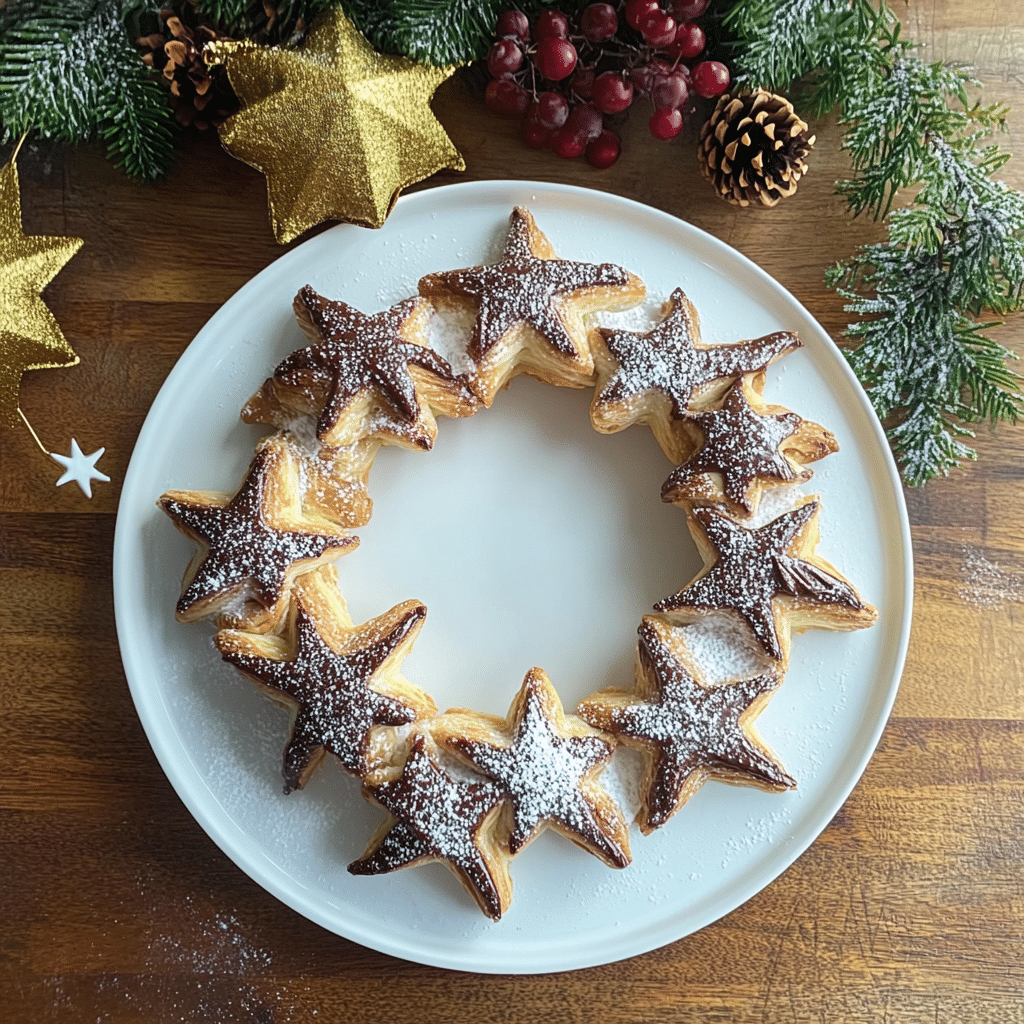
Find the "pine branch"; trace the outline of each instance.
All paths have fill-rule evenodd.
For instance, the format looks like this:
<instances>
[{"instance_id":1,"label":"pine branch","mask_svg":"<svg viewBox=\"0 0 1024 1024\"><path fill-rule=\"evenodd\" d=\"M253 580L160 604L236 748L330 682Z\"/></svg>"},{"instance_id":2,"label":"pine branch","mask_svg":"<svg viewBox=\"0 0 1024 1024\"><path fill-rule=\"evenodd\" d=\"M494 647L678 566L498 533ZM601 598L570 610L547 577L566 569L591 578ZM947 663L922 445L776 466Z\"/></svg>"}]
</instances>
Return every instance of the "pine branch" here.
<instances>
[{"instance_id":1,"label":"pine branch","mask_svg":"<svg viewBox=\"0 0 1024 1024\"><path fill-rule=\"evenodd\" d=\"M196 10L202 15L222 34L235 38L251 38L274 44L294 44L301 40L315 16L325 9L340 6L342 0L278 0L270 5L261 0L191 0Z\"/></svg>"},{"instance_id":2,"label":"pine branch","mask_svg":"<svg viewBox=\"0 0 1024 1024\"><path fill-rule=\"evenodd\" d=\"M936 224L920 248L943 255L948 269L948 296L951 304L977 315L987 308L1001 315L1021 308L1024 285L1024 194L1010 189L1005 183L992 180L990 174L1004 163L1008 155L996 147L958 150L939 137L928 138L930 161L924 184L911 208L892 215L890 233L896 241L912 242L914 236L902 224L914 209L926 210Z\"/></svg>"},{"instance_id":3,"label":"pine branch","mask_svg":"<svg viewBox=\"0 0 1024 1024\"><path fill-rule=\"evenodd\" d=\"M48 138L72 143L100 136L107 142L109 153L135 178L154 179L162 175L171 161L174 142L174 122L165 95L127 34L126 21L139 6L132 0L12 0L0 13L0 120L7 138L33 130Z\"/></svg>"},{"instance_id":4,"label":"pine branch","mask_svg":"<svg viewBox=\"0 0 1024 1024\"><path fill-rule=\"evenodd\" d=\"M936 250L890 242L863 247L854 259L829 269L826 282L848 301L845 310L864 318L848 326L847 335L858 343L844 354L868 391L880 419L897 421L886 430L907 482L916 486L934 475L945 475L975 452L958 438L973 435L967 423L1016 421L1024 409L1020 388L1021 378L1006 365L1016 355L983 333L998 324L976 321L951 302L952 267L941 247Z\"/></svg>"},{"instance_id":5,"label":"pine branch","mask_svg":"<svg viewBox=\"0 0 1024 1024\"><path fill-rule=\"evenodd\" d=\"M854 63L850 58L865 55L849 53L849 42L858 39L873 39L880 27L894 19L883 2L877 12L869 0L740 0L725 11L722 23L735 38L732 55L737 83L777 91L787 91L792 83L819 70ZM836 104L832 101L823 106L815 104L821 114Z\"/></svg>"},{"instance_id":6,"label":"pine branch","mask_svg":"<svg viewBox=\"0 0 1024 1024\"><path fill-rule=\"evenodd\" d=\"M841 102L841 124L848 126L842 145L849 150L857 177L837 184L855 216L867 210L876 219L887 214L898 191L942 172L934 162L934 142L939 139L959 151L970 150L987 130L1001 125L1006 110L999 104L991 107L969 106L966 90L969 85L978 85L967 69L941 64L928 64L903 53L879 74L870 72L854 82L849 95ZM948 102L953 96L956 107Z\"/></svg>"},{"instance_id":7,"label":"pine branch","mask_svg":"<svg viewBox=\"0 0 1024 1024\"><path fill-rule=\"evenodd\" d=\"M377 50L404 55L431 65L446 66L484 58L494 38L494 30L499 14L510 8L521 9L529 14L546 7L559 5L536 0L522 0L514 3L509 0L342 0L342 7Z\"/></svg>"},{"instance_id":8,"label":"pine branch","mask_svg":"<svg viewBox=\"0 0 1024 1024\"><path fill-rule=\"evenodd\" d=\"M884 1L876 9L866 0L737 0L724 19L736 35L736 62L745 82L786 91L795 79L804 78L808 103L819 113L837 107L854 175L835 184L852 212L887 219L889 242L864 248L826 273L826 282L848 300L847 311L862 317L845 331L857 346L846 353L881 419L889 421L888 434L906 480L915 485L947 472L976 455L964 439L972 436L971 423L1015 421L1024 411L1020 377L1007 364L1016 356L984 333L996 324L977 320L986 309L1002 315L1021 308L1024 297L1024 195L991 178L1008 157L998 146L980 144L987 133L1004 126L1005 107L971 104L968 89L978 84L966 68L919 60ZM917 186L912 204L890 213L898 192Z\"/></svg>"}]
</instances>

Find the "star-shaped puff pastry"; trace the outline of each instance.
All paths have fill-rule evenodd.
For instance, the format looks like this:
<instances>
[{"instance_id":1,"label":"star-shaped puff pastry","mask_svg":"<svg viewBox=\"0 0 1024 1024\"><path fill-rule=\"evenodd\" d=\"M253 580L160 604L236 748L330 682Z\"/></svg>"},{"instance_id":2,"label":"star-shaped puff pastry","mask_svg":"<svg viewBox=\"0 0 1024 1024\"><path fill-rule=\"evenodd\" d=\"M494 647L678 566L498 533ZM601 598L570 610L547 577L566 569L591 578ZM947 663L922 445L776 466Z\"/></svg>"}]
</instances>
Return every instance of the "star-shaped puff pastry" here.
<instances>
[{"instance_id":1,"label":"star-shaped puff pastry","mask_svg":"<svg viewBox=\"0 0 1024 1024\"><path fill-rule=\"evenodd\" d=\"M366 524L371 518L373 504L368 491L368 476L381 443L380 438L366 438L346 447L334 447L311 444L309 437L300 438L286 430L277 435L291 442L302 464L304 474L303 507L310 512L346 528L355 528Z\"/></svg>"},{"instance_id":2,"label":"star-shaped puff pastry","mask_svg":"<svg viewBox=\"0 0 1024 1024\"><path fill-rule=\"evenodd\" d=\"M613 264L592 264L560 259L528 210L518 207L511 213L509 233L502 258L493 264L427 275L420 281L419 292L443 306L445 302L475 306L476 320L467 352L478 366L469 384L483 404L490 406L498 390L515 374L521 371L553 384L579 387L590 382L593 372L593 360L587 338L586 316L600 310L620 310L637 304L644 297L644 285L636 276Z\"/></svg>"},{"instance_id":3,"label":"star-shaped puff pastry","mask_svg":"<svg viewBox=\"0 0 1024 1024\"><path fill-rule=\"evenodd\" d=\"M426 736L416 736L408 758L399 776L382 772L380 780L368 779L364 786L364 795L392 815L375 834L362 858L349 865L348 870L355 875L381 874L412 865L438 860L450 868L488 916L497 921L510 904L512 885L508 870L509 854L495 837L495 826L505 796L499 787L488 781L471 782L455 778L444 769L430 748Z\"/></svg>"},{"instance_id":4,"label":"star-shaped puff pastry","mask_svg":"<svg viewBox=\"0 0 1024 1024\"><path fill-rule=\"evenodd\" d=\"M556 690L542 669L534 668L527 675L505 720L460 709L435 719L431 729L434 739L466 758L472 765L499 785L509 798L512 822L507 844L514 856L548 825L613 867L624 867L630 862L628 827L618 807L599 782L598 776L611 759L615 744L574 716L565 716Z\"/></svg>"},{"instance_id":5,"label":"star-shaped puff pastry","mask_svg":"<svg viewBox=\"0 0 1024 1024\"><path fill-rule=\"evenodd\" d=\"M748 621L759 644L768 655L784 662L788 657L790 630L815 626L834 629L853 629L871 625L878 613L863 602L854 588L830 564L813 553L818 539L817 520L819 500L811 497L798 506L758 528L748 528L711 508L693 508L688 514L689 526L706 565L696 578L676 594L655 604L655 611L671 613L678 622L692 621L692 617L711 610L730 609Z\"/></svg>"},{"instance_id":6,"label":"star-shaped puff pastry","mask_svg":"<svg viewBox=\"0 0 1024 1024\"><path fill-rule=\"evenodd\" d=\"M207 492L167 492L157 501L179 530L200 545L185 574L182 593L175 610L180 621L193 621L210 615L225 614L236 623L251 628L280 619L286 608L288 587L295 576L334 559L358 545L358 539L327 520L307 512L303 507L300 465L292 447L281 438L272 437L261 445L238 492L233 497Z\"/></svg>"},{"instance_id":7,"label":"star-shaped puff pastry","mask_svg":"<svg viewBox=\"0 0 1024 1024\"><path fill-rule=\"evenodd\" d=\"M577 709L580 716L597 727L618 735L624 743L638 748L645 755L645 773L641 784L642 802L637 821L645 835L665 824L709 778L781 791L797 785L758 736L753 723L781 682L780 676L774 672L709 687L678 631L651 617L644 617L639 632L637 690L634 694L610 689L583 700Z\"/></svg>"},{"instance_id":8,"label":"star-shaped puff pastry","mask_svg":"<svg viewBox=\"0 0 1024 1024\"><path fill-rule=\"evenodd\" d=\"M685 420L699 432L699 447L671 474L662 487L662 498L666 501L704 500L725 503L741 514L753 513L764 485L807 481L812 473L803 466L839 449L834 437L829 431L779 406L768 406L752 386L748 376L742 376L730 389L719 407L689 414ZM717 486L711 481L714 476L722 481Z\"/></svg>"},{"instance_id":9,"label":"star-shaped puff pastry","mask_svg":"<svg viewBox=\"0 0 1024 1024\"><path fill-rule=\"evenodd\" d=\"M616 432L634 423L648 423L665 453L675 462L681 462L692 451L692 444L681 422L688 411L717 398L741 373L761 373L775 360L800 346L799 338L788 332L777 332L757 339L726 345L701 346L697 313L681 289L674 290L666 304L664 318L650 331L643 333L603 327L597 331L606 351L596 348L598 383L590 410L594 428L605 433Z\"/></svg>"},{"instance_id":10,"label":"star-shaped puff pastry","mask_svg":"<svg viewBox=\"0 0 1024 1024\"><path fill-rule=\"evenodd\" d=\"M448 363L427 345L427 325L433 309L425 299L407 299L382 312L369 315L342 301L327 299L308 285L299 290L293 305L299 324L314 343L289 355L242 411L246 422L268 422L284 428L298 415L311 415L316 421L317 439L330 447L349 446L368 436L408 447L431 448L437 431L434 410L453 416L473 413L476 402L465 384L454 376Z\"/></svg>"},{"instance_id":11,"label":"star-shaped puff pastry","mask_svg":"<svg viewBox=\"0 0 1024 1024\"><path fill-rule=\"evenodd\" d=\"M426 608L419 602L407 601L357 627L352 621L338 588L333 566L300 577L293 589L294 598L289 625L284 636L221 629L213 639L224 658L265 689L269 696L293 710L294 716L282 766L286 794L303 786L328 751L336 756L346 770L361 778L371 772L371 730L376 726L400 726L437 712L432 699L399 675L401 663L410 651L426 617Z\"/></svg>"}]
</instances>

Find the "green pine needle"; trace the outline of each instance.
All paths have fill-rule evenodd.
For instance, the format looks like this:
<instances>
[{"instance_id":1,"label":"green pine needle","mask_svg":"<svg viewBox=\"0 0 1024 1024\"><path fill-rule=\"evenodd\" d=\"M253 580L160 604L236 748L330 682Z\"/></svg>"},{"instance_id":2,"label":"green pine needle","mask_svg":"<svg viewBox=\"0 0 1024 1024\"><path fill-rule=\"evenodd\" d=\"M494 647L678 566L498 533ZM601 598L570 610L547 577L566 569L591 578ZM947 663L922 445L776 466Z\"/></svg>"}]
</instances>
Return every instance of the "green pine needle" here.
<instances>
[{"instance_id":1,"label":"green pine needle","mask_svg":"<svg viewBox=\"0 0 1024 1024\"><path fill-rule=\"evenodd\" d=\"M722 23L735 40L733 58L737 81L777 91L786 91L791 83L823 68L830 68L864 55L850 53L850 42L873 37L878 29L893 17L883 3L877 12L868 0L741 0L725 7ZM820 106L821 114L834 105L834 101Z\"/></svg>"},{"instance_id":2,"label":"green pine needle","mask_svg":"<svg viewBox=\"0 0 1024 1024\"><path fill-rule=\"evenodd\" d=\"M293 45L299 42L317 14L325 9L340 6L342 0L277 0L272 9L273 17L268 14L268 8L262 0L193 0L193 5L202 16L221 33L234 38L253 38L260 42Z\"/></svg>"},{"instance_id":3,"label":"green pine needle","mask_svg":"<svg viewBox=\"0 0 1024 1024\"><path fill-rule=\"evenodd\" d=\"M854 261L831 268L827 282L849 301L845 309L864 318L849 326L847 334L859 343L845 354L855 372L868 389L879 417L894 422L887 432L906 481L915 486L936 475L944 475L975 454L960 438L973 436L968 424L1017 420L1024 408L1020 392L1021 378L1006 366L1013 354L983 333L997 324L976 322L947 301L948 269L940 255L909 251L890 242L864 247Z\"/></svg>"},{"instance_id":4,"label":"green pine needle","mask_svg":"<svg viewBox=\"0 0 1024 1024\"><path fill-rule=\"evenodd\" d=\"M536 0L529 0L513 3L508 0L342 0L342 5L355 24L378 50L402 55L436 66L449 66L483 58L494 41L494 31L499 14L510 9L520 9L529 14L544 8L558 5Z\"/></svg>"},{"instance_id":5,"label":"green pine needle","mask_svg":"<svg viewBox=\"0 0 1024 1024\"><path fill-rule=\"evenodd\" d=\"M974 423L1016 421L1024 410L1020 377L1008 364L1016 356L985 333L997 324L978 320L986 309L1002 315L1021 309L1024 298L1024 196L991 177L1009 157L998 146L981 144L987 134L1004 126L1005 107L971 104L968 90L979 85L965 67L921 61L901 34L901 25L883 1L876 8L867 0L736 0L723 17L734 38L734 55L740 81L784 92L802 78L807 104L818 114L837 108L854 174L836 185L852 212L887 220L889 241L864 248L826 273L826 283L849 301L845 309L861 318L845 331L855 346L846 353L880 417L889 423L888 434L906 481L916 485L949 472L976 455L967 442ZM911 204L893 211L899 193L916 188Z\"/></svg>"},{"instance_id":6,"label":"green pine needle","mask_svg":"<svg viewBox=\"0 0 1024 1024\"><path fill-rule=\"evenodd\" d=\"M12 0L0 12L0 122L8 139L33 130L44 137L73 143L99 136L107 142L109 152L131 176L150 180L160 177L171 163L176 126L164 92L127 34L126 21L138 6L130 0Z\"/></svg>"}]
</instances>

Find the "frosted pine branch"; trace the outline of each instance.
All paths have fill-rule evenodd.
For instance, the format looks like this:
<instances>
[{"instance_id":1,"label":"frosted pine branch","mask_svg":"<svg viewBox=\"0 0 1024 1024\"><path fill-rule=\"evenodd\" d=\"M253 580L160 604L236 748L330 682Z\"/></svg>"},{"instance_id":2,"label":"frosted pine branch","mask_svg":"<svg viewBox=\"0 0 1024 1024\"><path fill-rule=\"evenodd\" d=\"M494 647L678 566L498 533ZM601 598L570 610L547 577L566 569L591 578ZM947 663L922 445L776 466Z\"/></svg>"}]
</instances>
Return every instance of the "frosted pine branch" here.
<instances>
[{"instance_id":1,"label":"frosted pine branch","mask_svg":"<svg viewBox=\"0 0 1024 1024\"><path fill-rule=\"evenodd\" d=\"M985 333L995 325L977 320L987 309L1002 315L1021 308L1024 285L1024 196L991 177L1008 158L998 146L982 144L989 131L1003 126L1005 107L971 104L968 92L978 85L967 68L919 60L884 1L875 10L867 0L735 0L724 21L736 33L737 65L747 83L785 90L802 78L806 103L819 113L837 107L854 174L836 186L853 213L887 219L889 242L866 247L828 272L825 280L848 300L847 311L861 318L847 326L848 357L883 421L906 480L914 485L951 470L975 454L964 439L972 436L971 423L1016 420L1024 409L1020 378L1008 365L1015 356ZM890 212L901 192L917 190L910 204Z\"/></svg>"},{"instance_id":2,"label":"frosted pine branch","mask_svg":"<svg viewBox=\"0 0 1024 1024\"><path fill-rule=\"evenodd\" d=\"M163 174L171 159L174 141L173 118L163 92L128 35L126 21L137 5L127 0L11 0L0 12L0 120L7 138L33 130L45 138L74 142L101 136L132 176L153 179Z\"/></svg>"}]
</instances>

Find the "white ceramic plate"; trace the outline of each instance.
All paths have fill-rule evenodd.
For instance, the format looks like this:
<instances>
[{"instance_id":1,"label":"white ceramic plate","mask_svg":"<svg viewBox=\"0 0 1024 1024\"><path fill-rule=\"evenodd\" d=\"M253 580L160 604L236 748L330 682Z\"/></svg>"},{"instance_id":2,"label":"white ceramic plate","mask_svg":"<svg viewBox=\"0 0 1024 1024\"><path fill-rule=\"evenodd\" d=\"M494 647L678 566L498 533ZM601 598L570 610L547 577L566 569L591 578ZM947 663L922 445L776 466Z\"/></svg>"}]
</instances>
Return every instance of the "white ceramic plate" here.
<instances>
[{"instance_id":1,"label":"white ceramic plate","mask_svg":"<svg viewBox=\"0 0 1024 1024\"><path fill-rule=\"evenodd\" d=\"M674 941L732 911L780 874L820 833L858 780L886 721L898 686L910 625L912 573L908 521L890 451L865 396L836 347L802 306L746 258L703 232L658 211L607 194L547 184L482 181L404 196L382 230L337 226L289 252L243 287L205 326L168 377L143 427L124 483L115 538L114 577L118 633L126 672L143 726L170 781L204 829L242 869L289 906L336 933L395 956L445 967L496 973L550 972L607 963ZM375 878L350 876L345 866L360 855L382 814L362 801L356 783L328 760L303 791L284 797L279 771L288 717L218 658L209 626L177 624L172 611L191 548L153 504L165 489L236 490L260 432L239 422L238 411L279 359L305 342L291 314L291 299L303 284L374 311L414 293L421 274L492 260L499 255L514 204L527 205L562 257L619 263L639 274L658 299L680 285L697 305L707 341L730 342L780 329L798 330L806 346L769 369L766 397L834 430L842 451L819 464L809 486L823 497L820 552L850 578L881 613L875 628L854 633L809 632L794 637L790 674L759 722L759 730L800 784L786 795L710 782L662 829L648 838L632 832L634 863L616 872L550 832L513 861L514 901L502 922L488 922L444 866L432 865ZM429 455L384 448L369 478L376 509L359 548L337 564L355 621L364 620L411 596L425 601L431 613L404 674L431 692L441 708L460 705L502 715L531 665L545 667L567 706L607 684L630 685L636 627L654 602L688 582L699 563L681 512L658 499L670 466L642 426L606 438L589 429L586 393L517 379L490 410L463 421L442 420L437 445Z\"/></svg>"}]
</instances>

